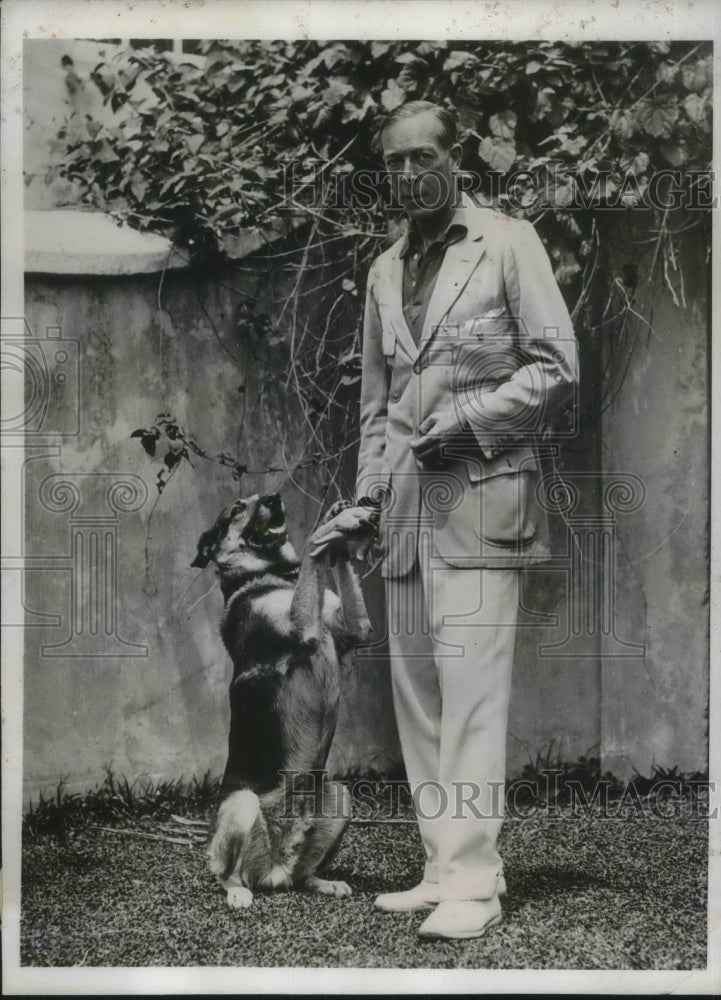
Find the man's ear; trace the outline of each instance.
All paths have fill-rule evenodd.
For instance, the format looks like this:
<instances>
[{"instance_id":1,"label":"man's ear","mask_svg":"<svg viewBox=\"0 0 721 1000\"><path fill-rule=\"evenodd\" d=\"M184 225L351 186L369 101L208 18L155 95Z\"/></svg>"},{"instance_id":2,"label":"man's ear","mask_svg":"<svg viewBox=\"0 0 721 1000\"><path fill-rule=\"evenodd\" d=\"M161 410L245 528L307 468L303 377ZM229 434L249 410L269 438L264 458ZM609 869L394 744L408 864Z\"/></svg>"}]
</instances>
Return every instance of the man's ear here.
<instances>
[{"instance_id":1,"label":"man's ear","mask_svg":"<svg viewBox=\"0 0 721 1000\"><path fill-rule=\"evenodd\" d=\"M456 142L449 148L449 155L454 169L460 168L463 150L460 143Z\"/></svg>"},{"instance_id":2,"label":"man's ear","mask_svg":"<svg viewBox=\"0 0 721 1000\"><path fill-rule=\"evenodd\" d=\"M220 540L220 533L217 527L213 527L202 534L197 545L197 552L196 556L190 565L192 567L204 569L208 565L216 551Z\"/></svg>"}]
</instances>

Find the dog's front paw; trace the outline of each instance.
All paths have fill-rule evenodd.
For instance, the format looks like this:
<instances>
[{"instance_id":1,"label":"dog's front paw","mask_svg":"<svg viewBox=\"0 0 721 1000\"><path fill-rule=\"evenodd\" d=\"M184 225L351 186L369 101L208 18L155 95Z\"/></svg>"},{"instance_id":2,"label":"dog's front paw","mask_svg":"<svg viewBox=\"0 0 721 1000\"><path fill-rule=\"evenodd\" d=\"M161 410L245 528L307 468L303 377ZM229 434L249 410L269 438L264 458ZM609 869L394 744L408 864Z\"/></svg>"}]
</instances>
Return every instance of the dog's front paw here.
<instances>
[{"instance_id":1,"label":"dog's front paw","mask_svg":"<svg viewBox=\"0 0 721 1000\"><path fill-rule=\"evenodd\" d=\"M324 517L322 523L326 524L332 520L345 510L351 508L354 504L349 500L339 500L332 504Z\"/></svg>"},{"instance_id":2,"label":"dog's front paw","mask_svg":"<svg viewBox=\"0 0 721 1000\"><path fill-rule=\"evenodd\" d=\"M304 881L301 887L303 891L312 892L340 897L351 895L353 891L351 887L344 881L335 881L322 879L316 876L311 876Z\"/></svg>"},{"instance_id":3,"label":"dog's front paw","mask_svg":"<svg viewBox=\"0 0 721 1000\"><path fill-rule=\"evenodd\" d=\"M227 889L227 902L230 907L235 908L246 908L252 905L253 899L253 893L248 888L235 886Z\"/></svg>"},{"instance_id":4,"label":"dog's front paw","mask_svg":"<svg viewBox=\"0 0 721 1000\"><path fill-rule=\"evenodd\" d=\"M378 512L370 508L355 506L346 506L330 520L326 520L311 536L311 557L317 557L329 547L347 555L349 541L357 552L359 544L366 550L377 535L380 516Z\"/></svg>"}]
</instances>

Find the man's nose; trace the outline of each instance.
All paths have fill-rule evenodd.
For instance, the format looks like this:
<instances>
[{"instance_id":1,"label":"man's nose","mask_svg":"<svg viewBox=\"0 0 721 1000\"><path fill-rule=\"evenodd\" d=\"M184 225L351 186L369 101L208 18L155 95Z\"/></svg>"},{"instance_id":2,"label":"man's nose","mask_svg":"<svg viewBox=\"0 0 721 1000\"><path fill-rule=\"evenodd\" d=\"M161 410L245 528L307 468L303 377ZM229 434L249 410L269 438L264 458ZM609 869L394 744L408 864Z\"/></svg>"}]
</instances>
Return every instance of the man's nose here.
<instances>
[{"instance_id":1,"label":"man's nose","mask_svg":"<svg viewBox=\"0 0 721 1000\"><path fill-rule=\"evenodd\" d=\"M401 182L405 185L410 185L414 180L418 174L418 170L411 158L405 158L400 174Z\"/></svg>"}]
</instances>

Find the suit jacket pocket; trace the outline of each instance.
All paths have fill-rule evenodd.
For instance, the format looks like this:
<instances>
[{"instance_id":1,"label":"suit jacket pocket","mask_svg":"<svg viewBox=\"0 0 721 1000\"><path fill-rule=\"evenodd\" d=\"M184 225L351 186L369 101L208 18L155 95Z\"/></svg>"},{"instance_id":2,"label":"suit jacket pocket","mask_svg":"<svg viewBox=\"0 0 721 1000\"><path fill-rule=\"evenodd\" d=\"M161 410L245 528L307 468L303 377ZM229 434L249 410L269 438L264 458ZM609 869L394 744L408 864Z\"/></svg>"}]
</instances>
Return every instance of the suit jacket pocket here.
<instances>
[{"instance_id":1,"label":"suit jacket pocket","mask_svg":"<svg viewBox=\"0 0 721 1000\"><path fill-rule=\"evenodd\" d=\"M465 457L467 471L470 482L475 483L498 476L526 471L536 473L538 469L538 460L533 448L529 445L510 447L499 455L491 459L485 459L479 449L473 454Z\"/></svg>"},{"instance_id":2,"label":"suit jacket pocket","mask_svg":"<svg viewBox=\"0 0 721 1000\"><path fill-rule=\"evenodd\" d=\"M499 474L471 484L468 490L477 491L480 516L477 533L484 544L499 547L520 549L530 545L535 539L538 525L533 497L538 475L532 470Z\"/></svg>"}]
</instances>

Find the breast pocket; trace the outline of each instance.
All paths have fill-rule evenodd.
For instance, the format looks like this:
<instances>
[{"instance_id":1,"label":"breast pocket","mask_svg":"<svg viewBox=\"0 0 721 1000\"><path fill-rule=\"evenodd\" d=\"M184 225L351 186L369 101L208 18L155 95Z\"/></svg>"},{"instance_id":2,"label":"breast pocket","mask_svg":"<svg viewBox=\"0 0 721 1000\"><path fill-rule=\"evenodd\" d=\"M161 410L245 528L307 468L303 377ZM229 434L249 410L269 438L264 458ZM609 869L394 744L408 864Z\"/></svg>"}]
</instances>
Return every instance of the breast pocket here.
<instances>
[{"instance_id":1,"label":"breast pocket","mask_svg":"<svg viewBox=\"0 0 721 1000\"><path fill-rule=\"evenodd\" d=\"M461 343L474 344L512 337L515 330L515 324L513 318L506 310L505 305L481 312L461 322L459 330L459 339Z\"/></svg>"}]
</instances>

